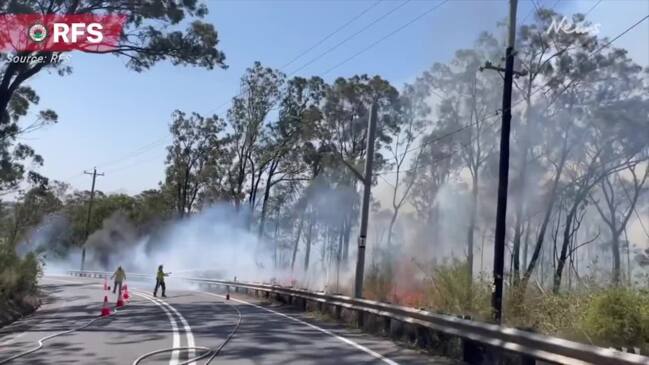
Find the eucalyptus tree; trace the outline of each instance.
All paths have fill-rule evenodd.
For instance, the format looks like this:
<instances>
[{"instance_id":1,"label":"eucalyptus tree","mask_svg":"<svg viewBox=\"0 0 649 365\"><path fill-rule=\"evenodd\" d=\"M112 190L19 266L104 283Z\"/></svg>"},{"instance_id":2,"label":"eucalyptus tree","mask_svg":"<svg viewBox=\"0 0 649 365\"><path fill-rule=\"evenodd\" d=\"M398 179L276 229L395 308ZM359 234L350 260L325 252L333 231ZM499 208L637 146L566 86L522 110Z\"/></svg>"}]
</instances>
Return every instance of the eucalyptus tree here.
<instances>
[{"instance_id":1,"label":"eucalyptus tree","mask_svg":"<svg viewBox=\"0 0 649 365\"><path fill-rule=\"evenodd\" d=\"M373 102L377 107L377 129L374 170L379 172L385 162L381 149L385 144L390 143L399 123L398 113L399 109L399 93L388 81L378 76L357 75L347 79L339 78L328 88L323 108L323 118L317 126L317 135L321 145L332 154L334 164L336 182L342 186L356 188L357 182L365 177L359 172L366 156L367 139L366 139L370 106ZM347 200L344 209L344 216L341 220L340 239L341 260L346 262L349 252L349 241L352 227L358 216L359 199L357 194Z\"/></svg>"},{"instance_id":2,"label":"eucalyptus tree","mask_svg":"<svg viewBox=\"0 0 649 365\"><path fill-rule=\"evenodd\" d=\"M481 66L498 55L501 48L493 36L484 32L478 39L474 48L457 51L454 58L447 64L436 63L422 76L429 86L431 94L440 98L438 107L437 133L441 130L447 131L444 137L453 141L455 151L459 152L454 163L457 168L467 168L471 178L471 196L468 221L466 226L467 232L466 250L467 254L467 265L470 277L473 277L474 237L477 223L480 177L486 161L492 154L495 148L496 129L493 121L500 98L500 93L492 90L499 90L500 76L491 72L481 72Z\"/></svg>"},{"instance_id":3,"label":"eucalyptus tree","mask_svg":"<svg viewBox=\"0 0 649 365\"><path fill-rule=\"evenodd\" d=\"M606 185L605 180L617 172L624 170L647 159L648 142L645 135L637 132L646 127L646 117L649 112L647 97L638 92L642 87L642 68L634 64L624 50L612 49L594 55L584 52L576 54L571 65L564 74L573 83L579 83L580 87L566 92L573 106L570 114L574 126L581 128L580 142L567 165L569 174L565 194L568 204L559 253L553 281L553 291L559 292L564 268L570 252L570 242L576 231L575 220L580 209L585 209L596 186ZM611 246L614 264L613 275L614 282L619 281L619 246L619 241Z\"/></svg>"},{"instance_id":4,"label":"eucalyptus tree","mask_svg":"<svg viewBox=\"0 0 649 365\"><path fill-rule=\"evenodd\" d=\"M264 169L255 158L264 152L261 142L269 113L277 106L282 96L282 88L285 81L285 75L277 70L262 66L260 62L255 62L252 67L247 69L245 74L241 78L240 87L241 93L233 98L232 106L228 111L228 120L231 130L231 152L233 159L228 181L231 198L238 210L247 193L251 212L254 208L258 183L255 182L260 179L259 170ZM247 185L251 186L248 192L244 190Z\"/></svg>"},{"instance_id":5,"label":"eucalyptus tree","mask_svg":"<svg viewBox=\"0 0 649 365\"><path fill-rule=\"evenodd\" d=\"M173 113L173 120L170 126L170 130L173 140L171 145L167 147L166 172L165 184L173 193L174 204L177 215L182 218L193 211L200 193L205 190L212 179L214 173L219 173L218 164L221 160L219 158L223 151L227 140L223 133L225 126L224 121L215 116L206 118L194 112L190 115L178 110Z\"/></svg>"},{"instance_id":6,"label":"eucalyptus tree","mask_svg":"<svg viewBox=\"0 0 649 365\"><path fill-rule=\"evenodd\" d=\"M597 36L589 33L552 31L551 24L562 15L551 9L540 8L535 12L534 23L519 26L517 40L518 66L524 75L515 81L518 100L524 103L524 109L521 114L520 123L514 128L515 146L519 159L515 167L518 173L513 180L514 194L514 220L512 267L514 283L518 283L520 279L521 263L521 246L526 220L529 225L530 216L528 206L539 194L533 193L539 190L535 183L538 179L530 178L530 165L539 165L543 155L534 152L543 146L543 141L535 136L542 134L546 124L547 114L543 108L547 101L539 92L545 94L563 88L561 81L565 79L566 65L572 60L574 54L592 51L596 44ZM574 14L573 22L588 24L583 14ZM524 256L523 263L527 262L527 256ZM561 171L557 170L560 176Z\"/></svg>"}]
</instances>

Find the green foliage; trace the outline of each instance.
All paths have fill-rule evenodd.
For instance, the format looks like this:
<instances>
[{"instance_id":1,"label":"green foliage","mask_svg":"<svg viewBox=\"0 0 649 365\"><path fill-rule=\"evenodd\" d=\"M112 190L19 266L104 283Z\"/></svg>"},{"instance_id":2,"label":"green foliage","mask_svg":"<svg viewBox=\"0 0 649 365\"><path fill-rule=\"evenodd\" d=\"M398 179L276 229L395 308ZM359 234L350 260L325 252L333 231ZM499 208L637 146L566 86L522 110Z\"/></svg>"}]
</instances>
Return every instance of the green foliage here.
<instances>
[{"instance_id":1,"label":"green foliage","mask_svg":"<svg viewBox=\"0 0 649 365\"><path fill-rule=\"evenodd\" d=\"M223 147L228 138L222 134L226 124L216 116L206 118L194 112L190 115L178 110L173 115L174 119L170 127L170 131L173 137L173 143L167 149L167 164L165 184L168 189L178 215L182 217L192 212L198 199L205 191L208 184L216 185L226 174L223 167Z\"/></svg>"},{"instance_id":2,"label":"green foliage","mask_svg":"<svg viewBox=\"0 0 649 365\"><path fill-rule=\"evenodd\" d=\"M642 293L626 288L611 288L596 295L587 307L581 322L585 334L597 344L619 347L640 347L644 349L649 348L649 297L646 293Z\"/></svg>"},{"instance_id":3,"label":"green foliage","mask_svg":"<svg viewBox=\"0 0 649 365\"><path fill-rule=\"evenodd\" d=\"M394 271L391 263L387 259L379 265L375 262L371 264L365 278L365 295L370 299L387 302L391 302L395 298L392 298L394 284L393 281L393 277Z\"/></svg>"},{"instance_id":4,"label":"green foliage","mask_svg":"<svg viewBox=\"0 0 649 365\"><path fill-rule=\"evenodd\" d=\"M480 279L472 281L469 276L466 261L462 261L455 259L451 262L436 266L431 270L430 283L426 291L426 302L432 309L446 313L466 315L470 315L476 318L488 319L490 311L490 288L489 283L485 280Z\"/></svg>"},{"instance_id":5,"label":"green foliage","mask_svg":"<svg viewBox=\"0 0 649 365\"><path fill-rule=\"evenodd\" d=\"M34 295L37 290L37 283L38 279L41 274L41 266L35 254L30 252L23 259L17 256L14 249L8 245L4 244L0 244L0 309L7 307L9 300L13 302L22 300L26 295Z\"/></svg>"},{"instance_id":6,"label":"green foliage","mask_svg":"<svg viewBox=\"0 0 649 365\"><path fill-rule=\"evenodd\" d=\"M522 302L516 292L512 290L507 292L505 311L505 320L508 325L521 328L533 329L542 333L562 336L570 338L583 338L584 334L582 328L576 325L576 321L582 316L585 309L593 296L588 292L574 292L563 294L548 294L528 289Z\"/></svg>"}]
</instances>

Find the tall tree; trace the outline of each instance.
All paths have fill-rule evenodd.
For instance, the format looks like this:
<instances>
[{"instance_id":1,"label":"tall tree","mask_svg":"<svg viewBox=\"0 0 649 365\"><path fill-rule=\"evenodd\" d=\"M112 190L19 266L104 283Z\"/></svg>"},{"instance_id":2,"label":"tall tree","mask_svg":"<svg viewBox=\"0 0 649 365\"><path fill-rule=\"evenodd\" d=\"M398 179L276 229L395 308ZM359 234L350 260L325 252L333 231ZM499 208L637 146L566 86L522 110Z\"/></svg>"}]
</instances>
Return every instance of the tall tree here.
<instances>
[{"instance_id":1,"label":"tall tree","mask_svg":"<svg viewBox=\"0 0 649 365\"><path fill-rule=\"evenodd\" d=\"M421 82L417 82L413 85L405 85L400 97L400 109L399 116L400 120L392 142L385 147L389 154L387 166L393 169L394 177L392 188L392 212L387 234L387 245L389 251L392 246L395 224L401 209L410 195L415 182L415 176L419 167L420 155L422 150L421 146L413 147L414 142L420 138L430 112L427 100L427 93ZM406 162L411 162L408 170L404 171ZM415 155L410 160L406 158Z\"/></svg>"},{"instance_id":2,"label":"tall tree","mask_svg":"<svg viewBox=\"0 0 649 365\"><path fill-rule=\"evenodd\" d=\"M621 281L620 237L625 230L634 210L640 196L644 191L644 187L649 175L649 168L639 169L644 171L637 172L639 166L637 162L630 162L626 169L607 176L600 182L600 188L602 199L595 199L594 204L598 212L608 228L612 255L612 280L614 285L619 285ZM631 175L631 182L624 181L620 174L626 172Z\"/></svg>"},{"instance_id":3,"label":"tall tree","mask_svg":"<svg viewBox=\"0 0 649 365\"><path fill-rule=\"evenodd\" d=\"M494 150L495 146L495 132L491 121L500 99L500 94L492 92L500 82L500 77L491 73L479 73L481 65L500 54L501 48L491 34L483 33L479 38L474 49L457 51L454 58L449 65L437 63L424 76L430 84L430 88L441 91L436 95L443 96L438 109L439 127L451 131L449 136L455 140L460 157L457 163L468 169L471 177L471 194L466 246L467 262L470 277L473 277L474 245L474 238L477 220L480 178L483 166Z\"/></svg>"},{"instance_id":4,"label":"tall tree","mask_svg":"<svg viewBox=\"0 0 649 365\"><path fill-rule=\"evenodd\" d=\"M264 124L269 114L281 99L282 87L284 83L285 75L276 70L262 66L260 62L255 62L253 66L247 69L241 80L241 93L233 99L233 103L228 112L228 120L232 129L232 145L233 165L229 173L229 183L231 196L238 210L246 194L244 190L247 181L251 185L248 194L248 199L252 213L256 200L256 194L260 177L258 173L259 167L254 158L256 153L261 151L260 140L264 131Z\"/></svg>"},{"instance_id":5,"label":"tall tree","mask_svg":"<svg viewBox=\"0 0 649 365\"><path fill-rule=\"evenodd\" d=\"M213 174L219 174L219 162L226 141L222 133L226 124L216 116L205 118L195 112L188 116L183 112L177 110L173 114L173 121L170 127L170 131L173 137L172 144L168 147L166 177L165 184L173 190L176 213L181 218L192 212L200 193L205 189Z\"/></svg>"},{"instance_id":6,"label":"tall tree","mask_svg":"<svg viewBox=\"0 0 649 365\"><path fill-rule=\"evenodd\" d=\"M327 92L323 112L323 119L317 128L320 145L326 145L325 149L331 152L335 164L339 167L337 171L333 171L337 184L348 187L356 187L358 179L362 179L361 167L366 157L366 139L370 104L376 103L378 110L377 130L375 154L374 167L375 171L380 171L386 160L380 152L383 145L390 142L399 122L398 117L399 96L397 90L387 81L378 76L357 75L348 79L340 78L336 79ZM339 231L343 238L338 241L342 243L340 259L346 262L349 252L349 242L352 227L358 216L359 199L357 195L347 200L345 210L345 218L339 223L344 227Z\"/></svg>"}]
</instances>

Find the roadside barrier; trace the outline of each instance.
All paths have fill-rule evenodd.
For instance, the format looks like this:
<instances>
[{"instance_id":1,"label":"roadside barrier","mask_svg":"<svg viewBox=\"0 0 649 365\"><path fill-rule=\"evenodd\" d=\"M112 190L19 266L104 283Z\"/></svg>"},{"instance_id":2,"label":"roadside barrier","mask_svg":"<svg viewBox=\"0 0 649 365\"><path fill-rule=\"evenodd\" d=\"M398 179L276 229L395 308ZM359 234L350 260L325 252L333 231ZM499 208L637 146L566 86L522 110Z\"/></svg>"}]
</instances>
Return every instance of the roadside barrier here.
<instances>
[{"instance_id":1,"label":"roadside barrier","mask_svg":"<svg viewBox=\"0 0 649 365\"><path fill-rule=\"evenodd\" d=\"M369 323L380 323L384 332L390 333L394 330L408 326L413 330L415 342L423 347L430 343L432 338L453 337L460 340L461 351L463 360L472 364L489 363L488 357L504 353L517 356L519 364L530 365L537 363L631 365L649 364L649 357L624 352L590 345L513 328L471 320L465 317L456 317L408 307L339 295L332 295L300 289L269 284L187 277L176 277L189 282L208 287L222 287L229 291L232 287L236 292L269 298L306 309L311 308L329 312L339 319L343 318L343 311L347 314L352 314L352 320L362 328ZM110 273L94 271L68 271L69 275L81 277L102 278ZM152 275L138 274L130 274L131 277L152 278Z\"/></svg>"}]
</instances>

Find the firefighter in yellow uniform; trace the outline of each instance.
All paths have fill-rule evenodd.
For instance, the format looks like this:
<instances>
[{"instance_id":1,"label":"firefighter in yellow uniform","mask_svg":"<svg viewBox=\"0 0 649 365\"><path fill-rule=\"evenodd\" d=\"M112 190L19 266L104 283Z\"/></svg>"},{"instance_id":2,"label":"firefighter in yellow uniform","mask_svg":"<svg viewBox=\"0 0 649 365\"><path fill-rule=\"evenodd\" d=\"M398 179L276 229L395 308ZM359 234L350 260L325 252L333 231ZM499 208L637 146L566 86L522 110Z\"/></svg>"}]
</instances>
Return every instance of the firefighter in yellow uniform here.
<instances>
[{"instance_id":1,"label":"firefighter in yellow uniform","mask_svg":"<svg viewBox=\"0 0 649 365\"><path fill-rule=\"evenodd\" d=\"M165 277L170 275L172 273L165 273L163 270L163 265L160 265L157 272L156 277L156 283L153 295L155 298L157 295L158 288L161 287L162 293L162 297L166 297L165 292L166 288L164 279Z\"/></svg>"},{"instance_id":2,"label":"firefighter in yellow uniform","mask_svg":"<svg viewBox=\"0 0 649 365\"><path fill-rule=\"evenodd\" d=\"M115 293L118 285L119 285L119 289L118 296L121 297L122 284L126 278L125 272L121 266L120 265L111 277L112 280L114 277L114 282L113 293Z\"/></svg>"}]
</instances>

